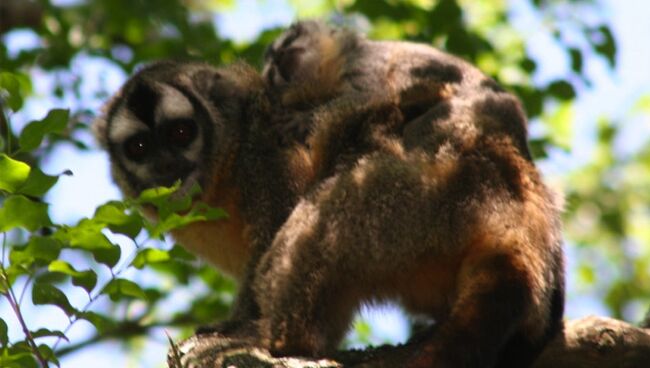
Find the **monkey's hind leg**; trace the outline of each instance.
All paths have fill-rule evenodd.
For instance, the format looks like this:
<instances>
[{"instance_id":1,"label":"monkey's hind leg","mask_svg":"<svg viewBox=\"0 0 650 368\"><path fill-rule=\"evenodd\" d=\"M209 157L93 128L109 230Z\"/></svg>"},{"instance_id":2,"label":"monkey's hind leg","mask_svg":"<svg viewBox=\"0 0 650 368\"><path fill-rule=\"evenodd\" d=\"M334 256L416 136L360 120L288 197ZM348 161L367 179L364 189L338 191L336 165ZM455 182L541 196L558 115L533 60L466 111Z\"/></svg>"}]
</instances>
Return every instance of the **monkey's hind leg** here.
<instances>
[{"instance_id":1,"label":"monkey's hind leg","mask_svg":"<svg viewBox=\"0 0 650 368\"><path fill-rule=\"evenodd\" d=\"M323 229L319 228L322 224L319 220L319 210L313 203L303 200L296 208L292 215L277 236L271 248L263 258L258 266L254 289L262 316L258 323L262 345L270 349L273 354L279 356L301 355L306 356L320 356L334 351L350 325L356 308L354 297L346 285L346 278L339 274L333 257L323 245Z\"/></svg>"},{"instance_id":2,"label":"monkey's hind leg","mask_svg":"<svg viewBox=\"0 0 650 368\"><path fill-rule=\"evenodd\" d=\"M454 368L458 367L469 368L495 367L506 347L514 342L518 349L514 367L527 367L531 358L535 356L537 347L528 341L530 336L521 335L522 326L533 308L532 291L523 260L509 254L488 252L484 254L478 252L463 261L458 279L458 289L456 299L452 306L449 316L442 321L430 339L422 344L423 348L411 363L406 366L410 368Z\"/></svg>"}]
</instances>

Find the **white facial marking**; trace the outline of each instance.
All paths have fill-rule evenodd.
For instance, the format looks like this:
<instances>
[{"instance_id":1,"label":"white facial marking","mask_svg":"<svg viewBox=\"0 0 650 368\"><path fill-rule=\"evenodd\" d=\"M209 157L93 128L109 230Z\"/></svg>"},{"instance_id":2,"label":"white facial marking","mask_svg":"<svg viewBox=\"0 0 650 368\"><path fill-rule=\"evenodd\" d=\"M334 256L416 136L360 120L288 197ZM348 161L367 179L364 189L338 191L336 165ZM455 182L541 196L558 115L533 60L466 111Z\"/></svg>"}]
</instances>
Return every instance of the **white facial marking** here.
<instances>
[{"instance_id":1,"label":"white facial marking","mask_svg":"<svg viewBox=\"0 0 650 368\"><path fill-rule=\"evenodd\" d=\"M191 103L182 93L175 89L166 85L161 85L160 89L162 93L162 98L158 105L156 106L155 115L156 122L158 123L162 120L169 120L181 118L191 118L194 114L194 110Z\"/></svg>"},{"instance_id":2,"label":"white facial marking","mask_svg":"<svg viewBox=\"0 0 650 368\"><path fill-rule=\"evenodd\" d=\"M147 125L140 121L127 109L123 107L113 116L110 127L109 136L109 142L121 143L136 133L147 129Z\"/></svg>"}]
</instances>

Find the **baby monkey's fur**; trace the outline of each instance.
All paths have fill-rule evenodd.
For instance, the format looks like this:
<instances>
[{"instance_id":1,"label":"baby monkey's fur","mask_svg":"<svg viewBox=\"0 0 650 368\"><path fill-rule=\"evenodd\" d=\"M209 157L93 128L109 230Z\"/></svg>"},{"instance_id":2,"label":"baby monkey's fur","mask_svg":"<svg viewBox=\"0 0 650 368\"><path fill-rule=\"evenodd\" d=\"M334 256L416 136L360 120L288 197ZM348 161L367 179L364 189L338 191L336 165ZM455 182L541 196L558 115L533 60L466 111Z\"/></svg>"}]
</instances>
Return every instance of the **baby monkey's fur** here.
<instances>
[{"instance_id":1,"label":"baby monkey's fur","mask_svg":"<svg viewBox=\"0 0 650 368\"><path fill-rule=\"evenodd\" d=\"M129 120L131 106L157 122L164 111L156 94L185 95L187 110L196 113L203 146L194 176L204 189L203 201L228 209L230 219L190 225L173 233L177 240L235 276L240 281L240 292L231 320L215 328L227 334L249 336L278 355L324 355L337 348L359 306L366 302L396 301L412 314L428 316L437 323L435 331L422 340L422 354L403 364L409 367L525 367L531 363L549 339L560 329L565 294L558 203L534 166L526 142L526 119L518 101L471 65L428 46L411 43L370 41L356 33L315 22L300 22L291 27L268 50L263 79L252 69L240 64L218 69L201 64L162 63L145 69L133 77L107 107L108 114L96 124L99 139L110 149L114 177L125 193L136 196L139 184L120 162L120 134L111 133L114 119ZM148 97L144 104L138 100L143 89Z\"/></svg>"}]
</instances>

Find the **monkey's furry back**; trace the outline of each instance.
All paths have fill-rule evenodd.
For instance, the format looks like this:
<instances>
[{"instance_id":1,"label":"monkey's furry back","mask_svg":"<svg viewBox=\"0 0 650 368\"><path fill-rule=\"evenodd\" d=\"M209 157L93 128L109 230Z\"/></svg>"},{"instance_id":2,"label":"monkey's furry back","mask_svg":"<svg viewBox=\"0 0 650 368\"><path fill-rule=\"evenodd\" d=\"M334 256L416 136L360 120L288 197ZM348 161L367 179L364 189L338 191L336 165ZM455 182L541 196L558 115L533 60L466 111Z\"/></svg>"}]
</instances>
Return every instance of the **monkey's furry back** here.
<instances>
[{"instance_id":1,"label":"monkey's furry back","mask_svg":"<svg viewBox=\"0 0 650 368\"><path fill-rule=\"evenodd\" d=\"M396 300L412 313L430 315L439 327L425 346L431 356L415 358L412 366L489 367L494 365L526 367L561 327L564 302L564 272L559 215L560 197L545 185L532 160L527 143L527 121L519 100L469 63L426 45L405 42L373 41L355 33L312 21L298 22L276 40L267 53L264 76L274 96L290 113L282 128L300 131L294 142L296 161L305 156L315 181L282 228L260 264L254 286L261 309L262 334L278 352L322 352L332 348L344 332L354 307L365 300ZM325 311L321 305L332 298L337 301Z\"/></svg>"},{"instance_id":2,"label":"monkey's furry back","mask_svg":"<svg viewBox=\"0 0 650 368\"><path fill-rule=\"evenodd\" d=\"M178 241L231 272L240 282L240 291L231 319L215 327L221 333L247 336L276 354L322 355L337 347L359 305L388 299L399 303L408 311L435 319L437 330L424 340L422 354L404 363L410 367L525 367L560 328L565 294L558 204L531 160L526 141L526 120L518 100L466 62L427 46L408 43L371 41L352 33L309 22L295 24L269 49L263 83L251 68L205 66L199 77L188 65L171 63L161 79L143 70L111 105L119 112L110 116L106 137L114 143L110 154L118 174L139 178L136 185L118 180L125 194L134 193L151 178L137 174L148 160L121 165L134 135L166 133L168 124L194 118L202 144L211 154L193 156L193 143L173 151L197 160L194 171L173 173L182 180L198 178L204 189L202 199L212 205L226 207L231 216L226 220L192 225L175 233ZM169 108L168 100L185 109ZM297 126L300 134L285 134ZM144 104L138 96L150 96Z\"/></svg>"}]
</instances>

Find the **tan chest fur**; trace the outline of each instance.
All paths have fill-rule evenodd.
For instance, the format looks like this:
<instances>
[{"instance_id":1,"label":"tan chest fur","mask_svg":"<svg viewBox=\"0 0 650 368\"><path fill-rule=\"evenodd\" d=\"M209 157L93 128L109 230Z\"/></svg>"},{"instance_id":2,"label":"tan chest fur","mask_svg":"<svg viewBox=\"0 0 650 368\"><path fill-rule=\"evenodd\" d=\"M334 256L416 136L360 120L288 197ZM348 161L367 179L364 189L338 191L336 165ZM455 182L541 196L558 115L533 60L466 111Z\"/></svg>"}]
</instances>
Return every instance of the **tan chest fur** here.
<instances>
[{"instance_id":1,"label":"tan chest fur","mask_svg":"<svg viewBox=\"0 0 650 368\"><path fill-rule=\"evenodd\" d=\"M233 187L216 191L218 195L208 193L204 196L203 200L212 206L224 209L229 214L227 218L211 221L197 222L171 232L173 237L188 250L213 264L221 270L239 281L243 278L247 261L250 257L250 249L247 234L247 225L240 213L238 202L239 194Z\"/></svg>"}]
</instances>

